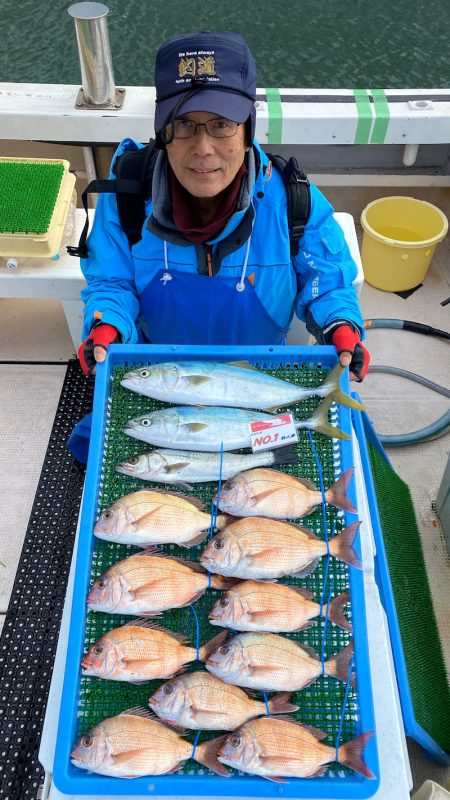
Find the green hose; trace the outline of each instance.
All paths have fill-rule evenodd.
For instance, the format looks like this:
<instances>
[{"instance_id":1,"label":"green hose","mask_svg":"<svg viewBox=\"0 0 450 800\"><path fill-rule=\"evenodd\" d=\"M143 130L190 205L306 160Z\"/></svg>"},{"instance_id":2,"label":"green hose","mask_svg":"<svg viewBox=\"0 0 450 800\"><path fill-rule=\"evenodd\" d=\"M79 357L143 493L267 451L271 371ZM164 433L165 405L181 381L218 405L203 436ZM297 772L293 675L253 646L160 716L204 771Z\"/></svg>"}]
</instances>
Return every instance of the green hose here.
<instances>
[{"instance_id":1,"label":"green hose","mask_svg":"<svg viewBox=\"0 0 450 800\"><path fill-rule=\"evenodd\" d=\"M450 409L439 418L429 425L418 430L403 434L380 435L379 439L384 446L401 446L426 442L443 436L450 428ZM388 319L366 319L365 328L390 328L407 330L444 339L450 341L450 333L425 325L404 320ZM445 396L450 399L450 390L421 376L403 369L394 367L378 365L369 367L368 372L375 372L393 374L411 380Z\"/></svg>"}]
</instances>

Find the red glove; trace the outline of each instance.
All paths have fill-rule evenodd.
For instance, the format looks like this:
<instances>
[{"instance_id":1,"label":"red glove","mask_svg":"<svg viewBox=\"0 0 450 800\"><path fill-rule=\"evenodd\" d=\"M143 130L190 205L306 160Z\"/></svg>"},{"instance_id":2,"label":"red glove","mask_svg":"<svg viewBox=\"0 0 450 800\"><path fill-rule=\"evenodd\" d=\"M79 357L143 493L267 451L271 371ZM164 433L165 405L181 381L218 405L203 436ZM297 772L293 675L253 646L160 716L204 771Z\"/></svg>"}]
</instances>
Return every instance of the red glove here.
<instances>
[{"instance_id":1,"label":"red glove","mask_svg":"<svg viewBox=\"0 0 450 800\"><path fill-rule=\"evenodd\" d=\"M350 372L356 381L361 382L364 378L367 372L370 361L370 355L366 348L361 344L359 332L354 330L350 325L343 324L336 328L332 333L332 342L336 348L339 356L344 353L350 353L352 357L349 366Z\"/></svg>"},{"instance_id":2,"label":"red glove","mask_svg":"<svg viewBox=\"0 0 450 800\"><path fill-rule=\"evenodd\" d=\"M115 327L110 325L101 323L95 326L91 331L88 338L81 344L78 350L78 356L82 370L87 375L92 374L97 362L94 353L94 347L101 347L106 351L110 344L120 342L121 338L119 333Z\"/></svg>"}]
</instances>

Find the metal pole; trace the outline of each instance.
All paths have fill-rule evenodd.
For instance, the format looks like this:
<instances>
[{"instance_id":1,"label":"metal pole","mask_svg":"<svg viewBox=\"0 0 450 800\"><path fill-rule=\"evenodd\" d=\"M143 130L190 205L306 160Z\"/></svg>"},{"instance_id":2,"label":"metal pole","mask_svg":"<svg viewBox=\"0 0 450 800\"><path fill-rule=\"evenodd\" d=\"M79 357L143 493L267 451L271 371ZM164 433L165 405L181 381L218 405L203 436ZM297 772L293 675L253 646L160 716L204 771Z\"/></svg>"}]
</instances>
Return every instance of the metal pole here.
<instances>
[{"instance_id":1,"label":"metal pole","mask_svg":"<svg viewBox=\"0 0 450 800\"><path fill-rule=\"evenodd\" d=\"M81 2L70 6L67 12L74 18L76 31L81 70L83 91L83 102L77 97L77 106L114 106L116 102L116 93L106 17L110 10L105 4L94 2Z\"/></svg>"}]
</instances>

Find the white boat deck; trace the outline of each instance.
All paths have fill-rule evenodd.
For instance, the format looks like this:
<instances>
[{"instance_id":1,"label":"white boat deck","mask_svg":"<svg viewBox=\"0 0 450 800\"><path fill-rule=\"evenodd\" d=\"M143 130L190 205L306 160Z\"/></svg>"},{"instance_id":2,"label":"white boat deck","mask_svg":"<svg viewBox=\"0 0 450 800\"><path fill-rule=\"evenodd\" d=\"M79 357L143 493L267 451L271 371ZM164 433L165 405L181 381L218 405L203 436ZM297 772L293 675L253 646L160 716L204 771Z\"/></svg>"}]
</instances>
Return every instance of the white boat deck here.
<instances>
[{"instance_id":1,"label":"white boat deck","mask_svg":"<svg viewBox=\"0 0 450 800\"><path fill-rule=\"evenodd\" d=\"M0 304L0 410L2 421L0 454L0 630L3 623L40 472L65 373L65 362L73 356L74 348L61 304L56 300L2 299ZM433 506L448 456L450 439L448 435L425 444L389 449L388 454L396 471L409 486L413 497L436 614L448 668L450 673L450 560ZM373 374L358 388L378 433L404 432L419 428L441 416L448 407L448 400L420 386L392 376ZM450 295L450 239L446 240L439 248L423 286L406 300L394 294L382 292L365 284L360 297L365 318L390 318L412 320L449 331L450 304L444 307L439 304ZM374 364L386 364L411 370L447 387L450 361L447 341L396 330L375 330L368 333L367 342ZM415 789L428 777L444 785L450 778L450 772L426 758L415 744L410 744L409 749Z\"/></svg>"}]
</instances>

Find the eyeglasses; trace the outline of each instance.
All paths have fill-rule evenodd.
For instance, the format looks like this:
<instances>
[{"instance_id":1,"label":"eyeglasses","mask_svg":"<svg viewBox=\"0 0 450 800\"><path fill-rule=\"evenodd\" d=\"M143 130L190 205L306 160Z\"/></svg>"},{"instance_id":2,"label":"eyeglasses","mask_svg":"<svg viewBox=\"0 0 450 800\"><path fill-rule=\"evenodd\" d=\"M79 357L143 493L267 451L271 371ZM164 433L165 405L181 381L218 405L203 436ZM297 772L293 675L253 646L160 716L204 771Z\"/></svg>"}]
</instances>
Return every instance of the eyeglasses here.
<instances>
[{"instance_id":1,"label":"eyeglasses","mask_svg":"<svg viewBox=\"0 0 450 800\"><path fill-rule=\"evenodd\" d=\"M170 134L171 124L174 138L187 139L194 136L198 128L205 127L207 134L214 138L228 138L235 135L241 123L237 123L226 119L219 118L209 120L204 123L197 123L191 120L181 119L177 119L168 126L167 134Z\"/></svg>"}]
</instances>

